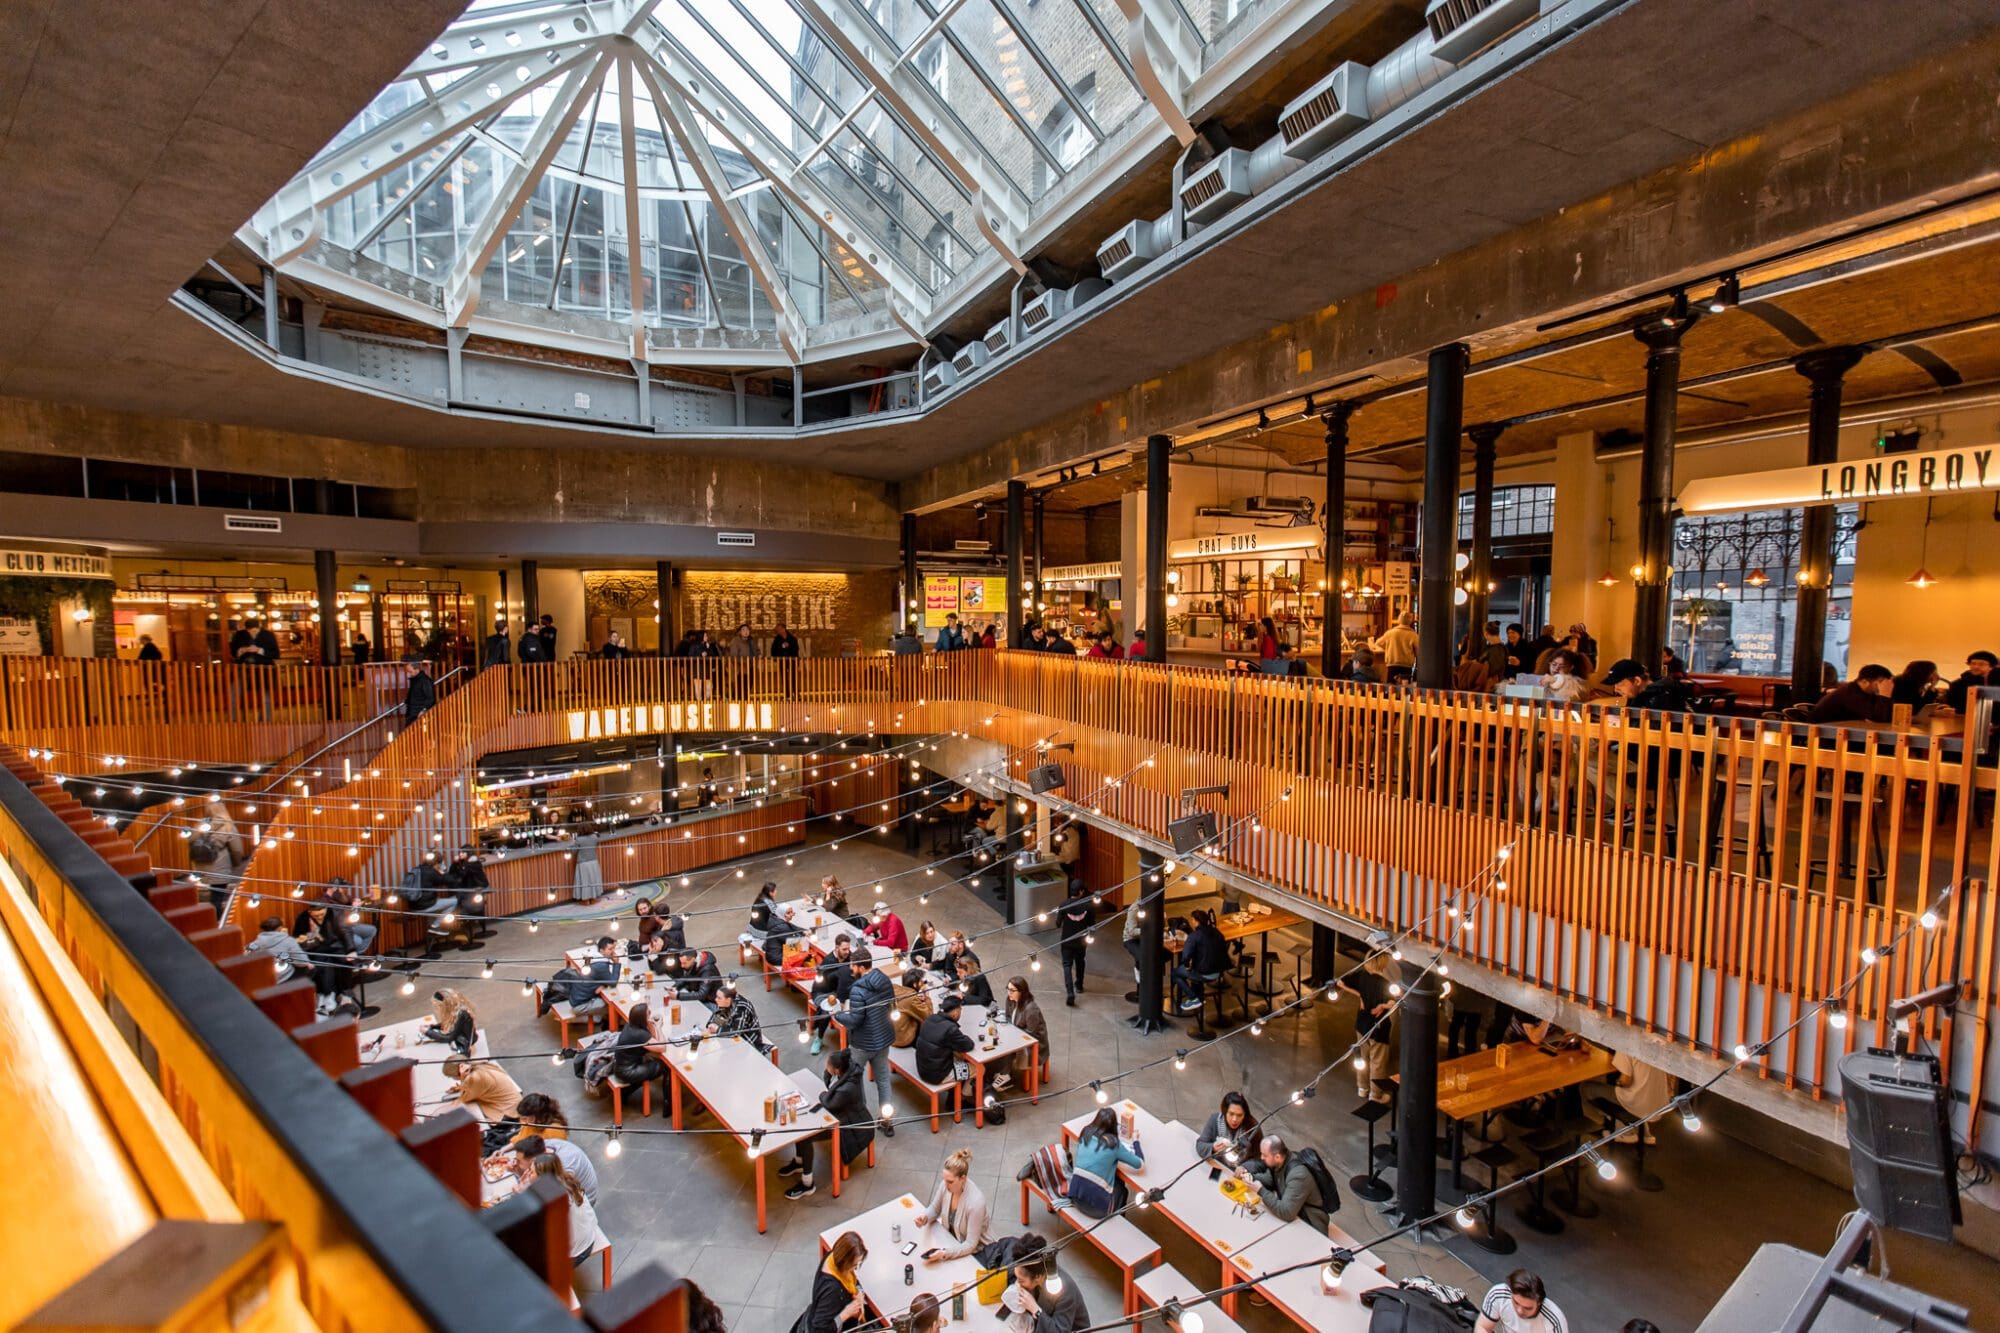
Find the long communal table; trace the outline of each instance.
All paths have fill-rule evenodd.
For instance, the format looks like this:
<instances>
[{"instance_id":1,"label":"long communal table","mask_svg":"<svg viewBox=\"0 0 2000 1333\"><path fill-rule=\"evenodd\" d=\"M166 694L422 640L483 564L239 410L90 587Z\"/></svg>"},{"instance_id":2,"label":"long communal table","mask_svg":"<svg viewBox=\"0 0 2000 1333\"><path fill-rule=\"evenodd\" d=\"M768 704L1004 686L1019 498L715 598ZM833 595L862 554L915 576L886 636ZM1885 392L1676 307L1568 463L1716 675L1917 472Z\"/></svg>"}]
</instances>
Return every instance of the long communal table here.
<instances>
[{"instance_id":1,"label":"long communal table","mask_svg":"<svg viewBox=\"0 0 2000 1333\"><path fill-rule=\"evenodd\" d=\"M432 1021L427 1017L419 1017L364 1030L359 1035L363 1063L367 1064L402 1057L412 1060L412 1093L415 1112L419 1119L430 1119L459 1104L451 1091L454 1082L444 1073L443 1062L454 1053L447 1043L424 1041L420 1032ZM480 1029L472 1050L472 1058L483 1059L490 1055L485 1031Z\"/></svg>"},{"instance_id":2,"label":"long communal table","mask_svg":"<svg viewBox=\"0 0 2000 1333\"><path fill-rule=\"evenodd\" d=\"M963 1291L967 1310L966 1320L953 1320L954 1325L975 1329L986 1322L976 1314L976 1284L981 1269L971 1256L928 1263L920 1257L927 1249L958 1243L936 1222L921 1228L914 1223L923 1206L914 1195L904 1194L819 1233L820 1252L823 1256L843 1232L854 1231L862 1238L867 1254L859 1272L859 1291L883 1324L906 1313L918 1294L936 1295L945 1314L949 1317L954 1291ZM904 1245L894 1243L895 1228L900 1227ZM910 1255L901 1252L914 1241ZM912 1280L904 1281L906 1266Z\"/></svg>"},{"instance_id":3,"label":"long communal table","mask_svg":"<svg viewBox=\"0 0 2000 1333\"><path fill-rule=\"evenodd\" d=\"M1177 1121L1161 1121L1130 1100L1112 1104L1122 1113L1130 1113L1146 1161L1138 1168L1120 1166L1119 1173L1135 1196L1154 1187L1164 1188L1163 1199L1147 1208L1127 1211L1134 1220L1153 1212L1168 1219L1220 1260L1220 1286L1247 1281L1302 1327L1327 1333L1366 1333L1371 1316L1359 1293L1389 1283L1380 1259L1335 1224L1324 1234L1302 1221L1282 1222L1264 1208L1244 1208L1226 1196L1195 1153L1196 1132ZM1334 1294L1324 1292L1317 1265L1291 1274L1279 1271L1314 1258L1324 1263L1335 1246L1354 1250L1355 1257ZM1094 1110L1067 1121L1063 1127L1065 1142L1076 1139L1096 1114ZM1233 1318L1238 1308L1235 1293L1221 1298L1222 1309Z\"/></svg>"},{"instance_id":4,"label":"long communal table","mask_svg":"<svg viewBox=\"0 0 2000 1333\"><path fill-rule=\"evenodd\" d=\"M1437 1107L1449 1120L1453 1185L1461 1188L1466 1123L1501 1109L1567 1087L1605 1077L1613 1071L1611 1053L1589 1043L1552 1052L1529 1042L1514 1042L1441 1062L1437 1074Z\"/></svg>"}]
</instances>

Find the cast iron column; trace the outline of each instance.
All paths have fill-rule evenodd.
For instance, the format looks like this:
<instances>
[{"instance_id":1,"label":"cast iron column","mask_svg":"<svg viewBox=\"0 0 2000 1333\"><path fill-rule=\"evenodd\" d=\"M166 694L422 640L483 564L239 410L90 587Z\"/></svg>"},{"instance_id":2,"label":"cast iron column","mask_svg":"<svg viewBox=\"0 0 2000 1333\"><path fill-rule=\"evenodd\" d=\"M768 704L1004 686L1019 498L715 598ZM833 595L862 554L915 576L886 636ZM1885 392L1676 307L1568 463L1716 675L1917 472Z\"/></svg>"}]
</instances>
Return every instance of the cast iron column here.
<instances>
[{"instance_id":1,"label":"cast iron column","mask_svg":"<svg viewBox=\"0 0 2000 1333\"><path fill-rule=\"evenodd\" d=\"M1169 466L1171 442L1167 435L1157 434L1148 437L1146 460L1146 580L1144 626L1146 630L1145 661L1165 663L1167 636L1166 578L1169 517ZM1149 921L1160 913L1149 912ZM1142 997L1147 994L1142 982ZM1146 1012L1142 998L1142 1016Z\"/></svg>"},{"instance_id":2,"label":"cast iron column","mask_svg":"<svg viewBox=\"0 0 2000 1333\"><path fill-rule=\"evenodd\" d=\"M1043 583L1046 490L1037 490L1032 497L1032 570L1033 596L1036 603L1045 600L1045 591ZM1040 619L1038 610L1033 618Z\"/></svg>"},{"instance_id":3,"label":"cast iron column","mask_svg":"<svg viewBox=\"0 0 2000 1333\"><path fill-rule=\"evenodd\" d=\"M657 561L656 566L656 595L658 602L658 651L663 657L671 654L678 643L677 627L672 593L673 577L673 564L668 561Z\"/></svg>"},{"instance_id":4,"label":"cast iron column","mask_svg":"<svg viewBox=\"0 0 2000 1333\"><path fill-rule=\"evenodd\" d=\"M1415 683L1424 688L1443 689L1452 685L1454 611L1453 594L1464 381L1470 355L1464 344L1454 343L1432 350L1428 362L1426 444L1420 555L1419 637Z\"/></svg>"},{"instance_id":5,"label":"cast iron column","mask_svg":"<svg viewBox=\"0 0 2000 1333\"><path fill-rule=\"evenodd\" d=\"M1342 593L1339 585L1344 571L1344 526L1348 425L1354 404L1339 401L1323 413L1326 452L1325 461L1326 471L1323 516L1325 531L1324 565L1325 586L1321 593L1322 635L1321 669L1324 676L1332 679L1340 673Z\"/></svg>"},{"instance_id":6,"label":"cast iron column","mask_svg":"<svg viewBox=\"0 0 2000 1333\"><path fill-rule=\"evenodd\" d=\"M1010 924L1017 922L1017 909L1015 875L1016 855L1022 847L1022 817L1016 808L1020 799L1002 789L998 797L1003 803L1003 833L999 858L993 869L1000 877L1000 895L1004 920Z\"/></svg>"},{"instance_id":7,"label":"cast iron column","mask_svg":"<svg viewBox=\"0 0 2000 1333\"><path fill-rule=\"evenodd\" d=\"M1007 603L1005 624L1006 644L1010 648L1018 648L1022 642L1022 629L1024 617L1025 541L1024 515L1026 495L1026 484L1019 480L1010 480L1007 485L1005 522Z\"/></svg>"},{"instance_id":8,"label":"cast iron column","mask_svg":"<svg viewBox=\"0 0 2000 1333\"><path fill-rule=\"evenodd\" d=\"M537 578L537 562L524 559L521 563L521 575L524 630L535 626L539 619L539 608Z\"/></svg>"},{"instance_id":9,"label":"cast iron column","mask_svg":"<svg viewBox=\"0 0 2000 1333\"><path fill-rule=\"evenodd\" d=\"M1687 316L1667 315L1646 323L1633 332L1647 347L1644 425L1638 522L1640 551L1635 593L1631 655L1648 674L1660 672L1671 608L1672 514L1675 440L1681 339L1693 320Z\"/></svg>"},{"instance_id":10,"label":"cast iron column","mask_svg":"<svg viewBox=\"0 0 2000 1333\"><path fill-rule=\"evenodd\" d=\"M901 548L905 597L905 622L900 628L900 633L921 636L923 592L918 580L917 561L916 514L906 513L901 516Z\"/></svg>"},{"instance_id":11,"label":"cast iron column","mask_svg":"<svg viewBox=\"0 0 2000 1333\"><path fill-rule=\"evenodd\" d=\"M1806 506L1802 518L1792 671L1792 702L1811 703L1820 698L1837 514L1833 505ZM1837 462L1844 375L1862 358L1856 348L1840 347L1818 350L1795 359L1793 367L1810 381L1806 461L1810 467Z\"/></svg>"},{"instance_id":12,"label":"cast iron column","mask_svg":"<svg viewBox=\"0 0 2000 1333\"><path fill-rule=\"evenodd\" d=\"M1483 646L1484 629L1489 612L1491 574L1492 516L1496 443L1505 427L1495 424L1482 424L1469 429L1468 434L1474 443L1474 505L1471 554L1468 569L1469 581L1470 643Z\"/></svg>"},{"instance_id":13,"label":"cast iron column","mask_svg":"<svg viewBox=\"0 0 2000 1333\"><path fill-rule=\"evenodd\" d=\"M1405 1223L1426 1217L1434 1211L1436 1179L1437 1109L1437 982L1430 976L1418 980L1421 969L1407 960L1403 965L1405 991L1395 1012L1400 1039L1400 1085L1397 1095L1397 1158L1396 1209Z\"/></svg>"},{"instance_id":14,"label":"cast iron column","mask_svg":"<svg viewBox=\"0 0 2000 1333\"><path fill-rule=\"evenodd\" d=\"M317 595L319 606L319 634L320 660L323 665L336 666L341 663L342 647L337 612L338 595L337 558L335 552L328 550L316 550L314 554Z\"/></svg>"},{"instance_id":15,"label":"cast iron column","mask_svg":"<svg viewBox=\"0 0 2000 1333\"><path fill-rule=\"evenodd\" d=\"M1138 963L1137 1012L1130 1024L1148 1034L1166 1028L1163 1006L1167 954L1164 947L1165 891L1164 857L1142 849L1139 853L1140 878L1137 887L1144 917L1140 924L1140 947ZM1154 635L1148 634L1149 653Z\"/></svg>"}]
</instances>

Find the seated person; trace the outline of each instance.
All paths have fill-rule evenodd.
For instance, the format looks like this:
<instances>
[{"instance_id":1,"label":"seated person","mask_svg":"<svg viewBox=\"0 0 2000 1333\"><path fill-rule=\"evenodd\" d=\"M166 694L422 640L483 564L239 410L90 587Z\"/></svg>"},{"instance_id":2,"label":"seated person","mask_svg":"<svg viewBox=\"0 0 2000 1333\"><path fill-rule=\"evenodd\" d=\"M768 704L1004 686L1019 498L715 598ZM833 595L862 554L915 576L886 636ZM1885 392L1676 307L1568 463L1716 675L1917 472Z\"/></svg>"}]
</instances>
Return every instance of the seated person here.
<instances>
[{"instance_id":1,"label":"seated person","mask_svg":"<svg viewBox=\"0 0 2000 1333\"><path fill-rule=\"evenodd\" d=\"M259 925L259 934L246 946L250 951L268 954L274 959L276 966L276 979L281 982L293 979L308 979L317 982L314 966L306 950L299 941L286 931L281 917L271 916L263 919Z\"/></svg>"},{"instance_id":2,"label":"seated person","mask_svg":"<svg viewBox=\"0 0 2000 1333\"><path fill-rule=\"evenodd\" d=\"M949 975L956 975L958 961L963 958L970 957L976 966L979 962L978 955L970 947L967 937L962 930L951 932L947 950L949 967L937 969L947 971Z\"/></svg>"},{"instance_id":3,"label":"seated person","mask_svg":"<svg viewBox=\"0 0 2000 1333\"><path fill-rule=\"evenodd\" d=\"M1888 724L1894 716L1892 698L1895 676L1886 666L1871 663L1860 668L1854 680L1838 686L1819 699L1810 709L1809 720L1814 723L1833 723L1853 721Z\"/></svg>"},{"instance_id":4,"label":"seated person","mask_svg":"<svg viewBox=\"0 0 2000 1333\"><path fill-rule=\"evenodd\" d=\"M1197 1012L1202 1006L1201 991L1203 984L1220 976L1228 967L1227 943L1214 923L1213 912L1198 908L1193 914L1194 925L1181 949L1179 961L1172 970L1176 1003L1181 1012Z\"/></svg>"},{"instance_id":5,"label":"seated person","mask_svg":"<svg viewBox=\"0 0 2000 1333\"><path fill-rule=\"evenodd\" d=\"M664 905L657 910L651 899L641 898L634 904L638 930L637 938L641 946L650 943L653 939L664 936L668 947L676 951L684 945L683 919L672 915L664 910Z\"/></svg>"},{"instance_id":6,"label":"seated person","mask_svg":"<svg viewBox=\"0 0 2000 1333\"><path fill-rule=\"evenodd\" d=\"M836 939L833 953L823 960L816 971L816 979L810 993L810 1029L812 1036L810 1054L817 1057L823 1049L825 1036L833 1011L845 1005L854 980L852 961L854 947L850 936L843 934Z\"/></svg>"},{"instance_id":7,"label":"seated person","mask_svg":"<svg viewBox=\"0 0 2000 1333\"><path fill-rule=\"evenodd\" d=\"M611 1075L623 1083L635 1086L656 1079L664 1079L668 1071L660 1054L662 1043L648 1003L640 1002L631 1007L613 1042L613 1055Z\"/></svg>"},{"instance_id":8,"label":"seated person","mask_svg":"<svg viewBox=\"0 0 2000 1333\"><path fill-rule=\"evenodd\" d=\"M679 956L678 948L670 947L667 932L659 931L642 942L636 938L627 942L626 956L629 961L644 964L654 976L665 975L676 970Z\"/></svg>"},{"instance_id":9,"label":"seated person","mask_svg":"<svg viewBox=\"0 0 2000 1333\"><path fill-rule=\"evenodd\" d=\"M916 937L908 946L907 954L909 962L928 968L933 967L949 953L949 945L938 932L933 922L927 920L922 922Z\"/></svg>"},{"instance_id":10,"label":"seated person","mask_svg":"<svg viewBox=\"0 0 2000 1333\"><path fill-rule=\"evenodd\" d=\"M351 985L359 953L341 914L322 901L308 904L294 921L291 933L314 963L313 979L324 1009L331 1003L331 997Z\"/></svg>"},{"instance_id":11,"label":"seated person","mask_svg":"<svg viewBox=\"0 0 2000 1333\"><path fill-rule=\"evenodd\" d=\"M806 932L794 921L796 909L786 908L782 913L772 912L762 943L762 950L767 963L774 968L782 966L788 941L802 938Z\"/></svg>"},{"instance_id":12,"label":"seated person","mask_svg":"<svg viewBox=\"0 0 2000 1333\"><path fill-rule=\"evenodd\" d=\"M676 971L675 992L678 999L711 1004L723 982L712 952L685 947L679 954Z\"/></svg>"},{"instance_id":13,"label":"seated person","mask_svg":"<svg viewBox=\"0 0 2000 1333\"><path fill-rule=\"evenodd\" d=\"M777 905L776 894L777 884L767 881L761 886L750 908L748 932L759 940L768 933L772 920L776 913Z\"/></svg>"},{"instance_id":14,"label":"seated person","mask_svg":"<svg viewBox=\"0 0 2000 1333\"><path fill-rule=\"evenodd\" d=\"M456 1102L469 1110L487 1125L481 1146L489 1153L509 1144L518 1129L517 1112L522 1093L517 1083L494 1061L454 1056L444 1061L443 1072L452 1082L449 1092Z\"/></svg>"},{"instance_id":15,"label":"seated person","mask_svg":"<svg viewBox=\"0 0 2000 1333\"><path fill-rule=\"evenodd\" d=\"M537 1017L546 1015L557 1002L568 1002L578 1017L605 1012L605 1002L598 993L600 987L615 983L619 976L618 941L608 934L598 940L595 953L586 972L567 967L558 971L543 988L537 1009Z\"/></svg>"},{"instance_id":16,"label":"seated person","mask_svg":"<svg viewBox=\"0 0 2000 1333\"><path fill-rule=\"evenodd\" d=\"M1274 1217L1287 1222L1300 1219L1325 1234L1330 1218L1330 1210L1338 1207L1338 1199L1324 1199L1319 1184L1300 1153L1289 1148L1281 1137L1271 1135L1261 1139L1259 1159L1237 1168L1237 1176L1256 1189L1264 1205Z\"/></svg>"},{"instance_id":17,"label":"seated person","mask_svg":"<svg viewBox=\"0 0 2000 1333\"><path fill-rule=\"evenodd\" d=\"M478 1039L478 1023L476 1010L468 999L456 990L447 988L434 991L432 999L432 1021L420 1029L420 1040L446 1043L462 1055L470 1055Z\"/></svg>"},{"instance_id":18,"label":"seated person","mask_svg":"<svg viewBox=\"0 0 2000 1333\"><path fill-rule=\"evenodd\" d=\"M1048 1244L1042 1236L1031 1234L1018 1239L1013 1247L1011 1281L1000 1297L999 1314L1007 1333L1070 1333L1093 1324L1077 1283L1059 1270L1052 1254L1044 1254Z\"/></svg>"},{"instance_id":19,"label":"seated person","mask_svg":"<svg viewBox=\"0 0 2000 1333\"><path fill-rule=\"evenodd\" d=\"M718 1038L741 1037L761 1052L768 1052L770 1048L761 1031L757 1014L751 1002L740 995L733 983L724 982L715 992L713 1002L716 1008L707 1026L708 1033Z\"/></svg>"},{"instance_id":20,"label":"seated person","mask_svg":"<svg viewBox=\"0 0 2000 1333\"><path fill-rule=\"evenodd\" d=\"M1021 1051L1014 1057L1011 1070L999 1073L992 1081L995 1091L1005 1090L1017 1077L1026 1078L1036 1061L1048 1063L1050 1046L1047 1022L1026 978L1018 975L1007 979L1003 1019L1034 1039L1037 1044Z\"/></svg>"},{"instance_id":21,"label":"seated person","mask_svg":"<svg viewBox=\"0 0 2000 1333\"><path fill-rule=\"evenodd\" d=\"M909 941L906 927L900 917L883 902L876 902L873 919L864 932L868 939L884 948L900 953L909 948Z\"/></svg>"},{"instance_id":22,"label":"seated person","mask_svg":"<svg viewBox=\"0 0 2000 1333\"><path fill-rule=\"evenodd\" d=\"M936 1224L950 1237L946 1243L924 1250L920 1256L927 1263L938 1263L973 1255L995 1241L989 1205L979 1186L968 1178L972 1157L970 1150L961 1148L947 1156L929 1202L913 1221L920 1228Z\"/></svg>"},{"instance_id":23,"label":"seated person","mask_svg":"<svg viewBox=\"0 0 2000 1333\"><path fill-rule=\"evenodd\" d=\"M969 1003L992 1009L996 1000L990 984L980 969L977 957L969 952L958 958L956 991Z\"/></svg>"},{"instance_id":24,"label":"seated person","mask_svg":"<svg viewBox=\"0 0 2000 1333\"><path fill-rule=\"evenodd\" d=\"M955 992L946 992L934 1013L922 1022L912 1049L917 1072L926 1083L937 1085L959 1084L964 1095L970 1096L972 1075L969 1064L961 1056L976 1049L973 1039L958 1023L964 1003Z\"/></svg>"},{"instance_id":25,"label":"seated person","mask_svg":"<svg viewBox=\"0 0 2000 1333\"><path fill-rule=\"evenodd\" d=\"M822 1075L825 1091L807 1110L823 1110L833 1115L841 1127L840 1148L843 1165L866 1153L873 1140L875 1119L869 1108L861 1069L854 1065L850 1050L838 1049L828 1053ZM799 1177L785 1193L788 1199L803 1198L815 1192L815 1141L831 1137L831 1130L823 1130L796 1141L793 1160L780 1167L778 1175Z\"/></svg>"},{"instance_id":26,"label":"seated person","mask_svg":"<svg viewBox=\"0 0 2000 1333\"><path fill-rule=\"evenodd\" d=\"M1210 1114L1196 1140L1197 1156L1229 1170L1255 1155L1259 1141L1257 1122L1250 1112L1246 1099L1240 1091L1231 1091L1223 1096L1218 1110Z\"/></svg>"},{"instance_id":27,"label":"seated person","mask_svg":"<svg viewBox=\"0 0 2000 1333\"><path fill-rule=\"evenodd\" d=\"M1074 1163L1068 1186L1068 1197L1074 1206L1091 1217L1104 1218L1125 1204L1128 1190L1116 1170L1121 1165L1137 1168L1144 1165L1143 1147L1135 1137L1129 1147L1120 1141L1118 1112L1113 1106L1100 1107L1079 1137L1074 1152Z\"/></svg>"}]
</instances>

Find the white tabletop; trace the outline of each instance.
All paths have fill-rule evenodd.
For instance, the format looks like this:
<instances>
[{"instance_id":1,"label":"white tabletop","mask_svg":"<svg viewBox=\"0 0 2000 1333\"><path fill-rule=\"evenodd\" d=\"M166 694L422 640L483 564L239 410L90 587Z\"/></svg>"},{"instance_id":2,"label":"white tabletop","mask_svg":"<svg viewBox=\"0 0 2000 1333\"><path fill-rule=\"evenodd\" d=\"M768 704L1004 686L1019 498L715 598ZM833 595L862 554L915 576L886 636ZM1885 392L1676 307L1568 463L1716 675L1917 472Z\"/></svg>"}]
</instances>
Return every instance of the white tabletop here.
<instances>
[{"instance_id":1,"label":"white tabletop","mask_svg":"<svg viewBox=\"0 0 2000 1333\"><path fill-rule=\"evenodd\" d=\"M969 1061L985 1064L1011 1060L1018 1053L1036 1045L1035 1039L1019 1028L996 1017L997 1045L989 1050L984 1029L990 1011L983 1005L964 1004L960 1011L959 1028L976 1042L976 1050L964 1054Z\"/></svg>"},{"instance_id":2,"label":"white tabletop","mask_svg":"<svg viewBox=\"0 0 2000 1333\"><path fill-rule=\"evenodd\" d=\"M422 1042L420 1030L434 1020L426 1016L368 1029L360 1034L363 1064L403 1056L415 1061L412 1071L412 1092L418 1119L432 1118L457 1104L452 1088L455 1082L443 1072L443 1061L455 1053L445 1042ZM472 1052L474 1058L485 1058L490 1054L484 1030L479 1030ZM374 1046L378 1037L382 1039L379 1049ZM398 1048L399 1036L405 1044Z\"/></svg>"},{"instance_id":3,"label":"white tabletop","mask_svg":"<svg viewBox=\"0 0 2000 1333\"><path fill-rule=\"evenodd\" d=\"M876 967L888 971L892 978L900 974L901 964L894 952L867 939L862 930L843 918L836 918L800 898L777 903L773 912L783 918L788 911L793 925L806 932L806 940L817 953L823 956L832 954L839 936L847 935L858 949L865 948Z\"/></svg>"},{"instance_id":4,"label":"white tabletop","mask_svg":"<svg viewBox=\"0 0 2000 1333\"><path fill-rule=\"evenodd\" d=\"M1172 1265L1162 1264L1137 1277L1134 1286L1145 1298L1145 1304L1155 1309L1162 1308L1168 1300L1187 1302L1189 1297L1200 1294L1202 1288ZM1199 1314L1206 1333L1243 1333L1241 1326L1210 1301L1204 1300L1198 1303L1184 1306L1185 1310Z\"/></svg>"},{"instance_id":5,"label":"white tabletop","mask_svg":"<svg viewBox=\"0 0 2000 1333\"><path fill-rule=\"evenodd\" d=\"M1392 1285L1372 1252L1359 1251L1355 1262L1344 1270L1338 1290L1331 1297L1325 1293L1319 1273L1331 1246L1352 1242L1320 1235L1304 1223L1294 1221L1229 1260L1245 1279L1257 1282L1258 1289L1302 1326L1325 1333L1366 1333L1371 1321L1370 1308L1359 1300L1360 1294L1375 1287ZM1264 1280L1260 1275L1304 1263L1313 1265Z\"/></svg>"},{"instance_id":6,"label":"white tabletop","mask_svg":"<svg viewBox=\"0 0 2000 1333\"><path fill-rule=\"evenodd\" d=\"M905 1194L819 1233L823 1250L849 1229L859 1234L868 1253L860 1269L860 1288L878 1314L892 1317L903 1314L917 1295L927 1292L936 1296L948 1315L954 1288L965 1289L968 1320L977 1304L975 1290L980 1265L970 1256L928 1264L919 1257L927 1249L958 1243L937 1223L919 1229L914 1221L922 1205L913 1195ZM900 1224L905 1245L915 1242L915 1249L906 1257L892 1240L892 1228ZM913 1285L903 1285L904 1265L912 1266Z\"/></svg>"},{"instance_id":7,"label":"white tabletop","mask_svg":"<svg viewBox=\"0 0 2000 1333\"><path fill-rule=\"evenodd\" d=\"M675 1076L701 1099L724 1127L747 1146L753 1129L765 1130L762 1148L765 1154L834 1125L837 1118L824 1111L802 1112L795 1124L781 1129L764 1115L764 1098L774 1095L780 1098L799 1090L792 1079L741 1037L703 1040L691 1056L687 1047L673 1047L668 1054Z\"/></svg>"}]
</instances>

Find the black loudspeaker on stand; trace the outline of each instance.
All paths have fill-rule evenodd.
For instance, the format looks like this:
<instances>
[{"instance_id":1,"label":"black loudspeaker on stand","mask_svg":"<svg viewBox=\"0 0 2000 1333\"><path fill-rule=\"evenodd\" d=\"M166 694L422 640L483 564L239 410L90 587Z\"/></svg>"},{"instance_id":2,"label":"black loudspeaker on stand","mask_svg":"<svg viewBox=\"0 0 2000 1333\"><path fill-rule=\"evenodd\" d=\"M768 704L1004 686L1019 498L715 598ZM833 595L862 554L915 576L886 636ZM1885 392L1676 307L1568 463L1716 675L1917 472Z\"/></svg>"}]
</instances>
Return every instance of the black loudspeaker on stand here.
<instances>
[{"instance_id":1,"label":"black loudspeaker on stand","mask_svg":"<svg viewBox=\"0 0 2000 1333\"><path fill-rule=\"evenodd\" d=\"M1948 1242L1961 1216L1945 1089L1935 1057L1871 1049L1848 1054L1839 1061L1855 1196L1862 1208L1881 1226Z\"/></svg>"}]
</instances>

